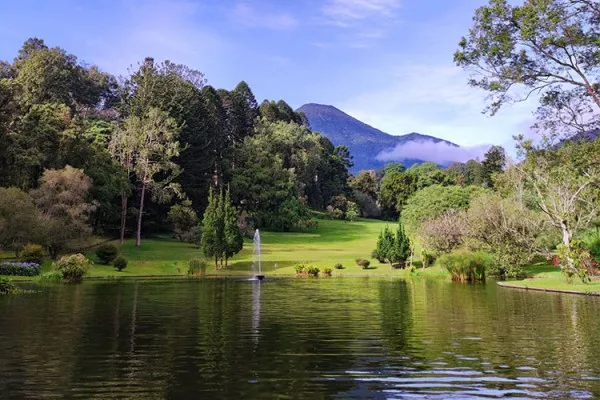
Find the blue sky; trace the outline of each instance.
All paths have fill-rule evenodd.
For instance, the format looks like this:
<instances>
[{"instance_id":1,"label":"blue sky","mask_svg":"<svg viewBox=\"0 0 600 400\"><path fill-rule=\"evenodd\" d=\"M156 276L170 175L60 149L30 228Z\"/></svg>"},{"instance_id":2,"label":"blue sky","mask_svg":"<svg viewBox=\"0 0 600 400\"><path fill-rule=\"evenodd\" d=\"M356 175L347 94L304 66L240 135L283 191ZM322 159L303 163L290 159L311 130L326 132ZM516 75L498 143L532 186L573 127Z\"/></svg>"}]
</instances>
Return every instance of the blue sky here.
<instances>
[{"instance_id":1,"label":"blue sky","mask_svg":"<svg viewBox=\"0 0 600 400\"><path fill-rule=\"evenodd\" d=\"M474 10L487 0L254 0L250 1L224 0L50 0L5 1L0 19L0 59L12 60L25 39L35 36L45 39L48 45L62 47L82 60L115 74L126 74L128 67L148 56L185 64L206 74L209 83L216 87L231 88L241 80L247 81L258 99L284 99L294 108L309 102L331 104L384 131L397 135L414 132L432 135L466 146L494 143L512 146L512 134L527 133L532 122L532 104L519 104L503 110L493 118L482 115L485 94L466 85L468 75L452 63L452 55L461 36L467 33Z\"/></svg>"}]
</instances>

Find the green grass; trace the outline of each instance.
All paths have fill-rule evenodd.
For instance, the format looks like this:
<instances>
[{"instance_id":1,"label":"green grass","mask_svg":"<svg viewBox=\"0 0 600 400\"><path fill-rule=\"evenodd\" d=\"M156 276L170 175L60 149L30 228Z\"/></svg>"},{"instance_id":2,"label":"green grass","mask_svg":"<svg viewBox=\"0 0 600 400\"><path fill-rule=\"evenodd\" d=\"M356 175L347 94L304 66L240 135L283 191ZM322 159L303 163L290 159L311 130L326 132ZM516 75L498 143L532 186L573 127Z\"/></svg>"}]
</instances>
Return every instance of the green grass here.
<instances>
[{"instance_id":1,"label":"green grass","mask_svg":"<svg viewBox=\"0 0 600 400\"><path fill-rule=\"evenodd\" d=\"M261 232L261 250L262 272L268 275L295 275L293 266L298 263L313 264L320 268L332 267L337 263L341 263L345 268L341 270L333 270L333 276L348 275L392 275L400 276L411 275L407 270L391 270L387 264L381 264L371 259L371 267L365 271L354 262L358 258L370 259L370 255L375 246L379 232L389 223L373 220L362 219L355 222L350 222L327 220L318 220L318 228L297 232L282 233L276 232ZM133 240L129 240L120 247L120 252L129 262L128 267L120 273L110 266L95 265L88 275L94 277L121 276L168 275L182 275L186 273L188 260L195 257L203 258L200 250L191 245L173 240L167 236L144 239L140 248L135 247ZM253 244L251 240L246 239L243 251L231 259L227 270L216 270L212 261L208 261L207 274L239 275L251 273ZM425 276L447 275L437 268L429 268L424 271L420 269L412 275ZM420 266L420 262L416 262L415 266Z\"/></svg>"},{"instance_id":2,"label":"green grass","mask_svg":"<svg viewBox=\"0 0 600 400\"><path fill-rule=\"evenodd\" d=\"M318 220L318 228L297 232L282 233L278 232L261 232L261 250L262 272L267 275L295 275L294 265L298 263L313 264L321 269L329 266L333 271L333 276L369 275L392 275L400 277L417 276L431 277L448 276L447 272L437 267L432 267L422 270L417 250L414 263L416 271L412 273L406 269L390 269L387 264L381 264L370 257L380 232L386 225L395 226L394 222L361 219L354 222L348 222L335 220ZM141 247L136 247L133 239L126 241L122 246L117 242L112 242L120 249L120 254L128 260L128 267L119 273L113 266L96 264L89 271L88 277L120 277L186 275L190 258L203 258L201 251L192 245L174 240L167 235L143 239ZM232 275L251 274L253 242L246 238L243 250L229 261L228 269L215 270L213 260L207 260L207 274ZM365 258L371 261L370 269L364 270L355 263L356 258ZM42 268L43 273L51 268L51 262L45 262ZM345 266L341 271L333 268L338 262ZM94 252L85 254L96 262ZM21 277L12 277L18 281Z\"/></svg>"},{"instance_id":3,"label":"green grass","mask_svg":"<svg viewBox=\"0 0 600 400\"><path fill-rule=\"evenodd\" d=\"M572 292L589 293L596 293L600 294L600 280L594 278L591 283L582 283L579 279L574 279L572 284L567 283L559 268L545 263L540 263L526 267L526 271L531 278L518 281L512 281L499 284L505 284L525 288L540 289L559 290Z\"/></svg>"}]
</instances>

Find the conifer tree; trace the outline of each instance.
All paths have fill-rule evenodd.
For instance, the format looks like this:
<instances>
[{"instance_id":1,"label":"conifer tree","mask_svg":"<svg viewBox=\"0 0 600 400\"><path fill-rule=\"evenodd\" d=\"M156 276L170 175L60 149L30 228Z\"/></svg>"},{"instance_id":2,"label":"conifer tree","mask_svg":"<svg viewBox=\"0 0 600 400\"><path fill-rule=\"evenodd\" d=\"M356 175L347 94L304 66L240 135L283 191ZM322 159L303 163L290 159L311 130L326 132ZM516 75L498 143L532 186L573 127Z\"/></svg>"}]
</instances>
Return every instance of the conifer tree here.
<instances>
[{"instance_id":1,"label":"conifer tree","mask_svg":"<svg viewBox=\"0 0 600 400\"><path fill-rule=\"evenodd\" d=\"M217 230L218 222L218 198L215 194L213 188L211 187L209 192L208 205L204 213L202 227L201 249L205 257L210 258L214 258L216 267L219 265L217 263L219 258L218 248L220 247L219 242L219 238Z\"/></svg>"},{"instance_id":2,"label":"conifer tree","mask_svg":"<svg viewBox=\"0 0 600 400\"><path fill-rule=\"evenodd\" d=\"M403 226L400 220L399 224L394 242L394 246L393 257L395 262L403 264L409 259L411 252L411 245L410 240L404 231Z\"/></svg>"},{"instance_id":3,"label":"conifer tree","mask_svg":"<svg viewBox=\"0 0 600 400\"><path fill-rule=\"evenodd\" d=\"M230 196L230 190L228 189L223 203L224 215L224 236L223 240L224 246L224 250L225 268L228 264L228 259L242 250L243 246L243 238L242 233L238 225L238 209L232 204Z\"/></svg>"}]
</instances>

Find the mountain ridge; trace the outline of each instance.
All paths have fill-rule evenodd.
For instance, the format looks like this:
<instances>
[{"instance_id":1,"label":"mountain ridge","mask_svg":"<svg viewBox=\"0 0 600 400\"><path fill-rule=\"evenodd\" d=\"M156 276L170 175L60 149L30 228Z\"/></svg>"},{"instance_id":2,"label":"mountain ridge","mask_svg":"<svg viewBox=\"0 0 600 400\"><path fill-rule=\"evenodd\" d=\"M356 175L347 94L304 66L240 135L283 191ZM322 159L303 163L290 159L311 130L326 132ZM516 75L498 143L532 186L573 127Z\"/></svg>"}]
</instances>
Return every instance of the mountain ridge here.
<instances>
[{"instance_id":1,"label":"mountain ridge","mask_svg":"<svg viewBox=\"0 0 600 400\"><path fill-rule=\"evenodd\" d=\"M364 169L377 169L382 167L388 162L377 160L377 156L383 151L389 151L399 145L411 142L421 143L419 142L445 143L451 146L460 147L454 143L432 136L413 132L403 135L391 135L361 121L353 117L334 106L315 103L308 103L303 105L296 110L305 114L313 131L319 132L328 138L335 146L344 145L348 147L353 158L354 166L350 171L354 173ZM400 160L406 167L427 161L415 158Z\"/></svg>"}]
</instances>

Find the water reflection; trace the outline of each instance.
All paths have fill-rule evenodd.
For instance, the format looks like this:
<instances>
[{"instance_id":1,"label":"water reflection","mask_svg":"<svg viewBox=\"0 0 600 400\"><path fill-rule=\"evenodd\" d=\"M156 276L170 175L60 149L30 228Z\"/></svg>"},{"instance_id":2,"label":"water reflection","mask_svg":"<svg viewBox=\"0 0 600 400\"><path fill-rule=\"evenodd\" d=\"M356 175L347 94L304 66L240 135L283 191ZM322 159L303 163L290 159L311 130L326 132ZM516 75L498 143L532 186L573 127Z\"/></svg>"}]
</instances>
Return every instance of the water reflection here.
<instances>
[{"instance_id":1,"label":"water reflection","mask_svg":"<svg viewBox=\"0 0 600 400\"><path fill-rule=\"evenodd\" d=\"M78 397L83 398L265 398L282 397L305 398L502 398L600 398L600 347L595 344L600 334L600 299L506 290L492 285L457 285L429 280L404 281L367 278L363 279L280 279L264 283L227 280L206 280L159 282L101 282L51 287L32 295L0 297L0 398Z\"/></svg>"}]
</instances>

